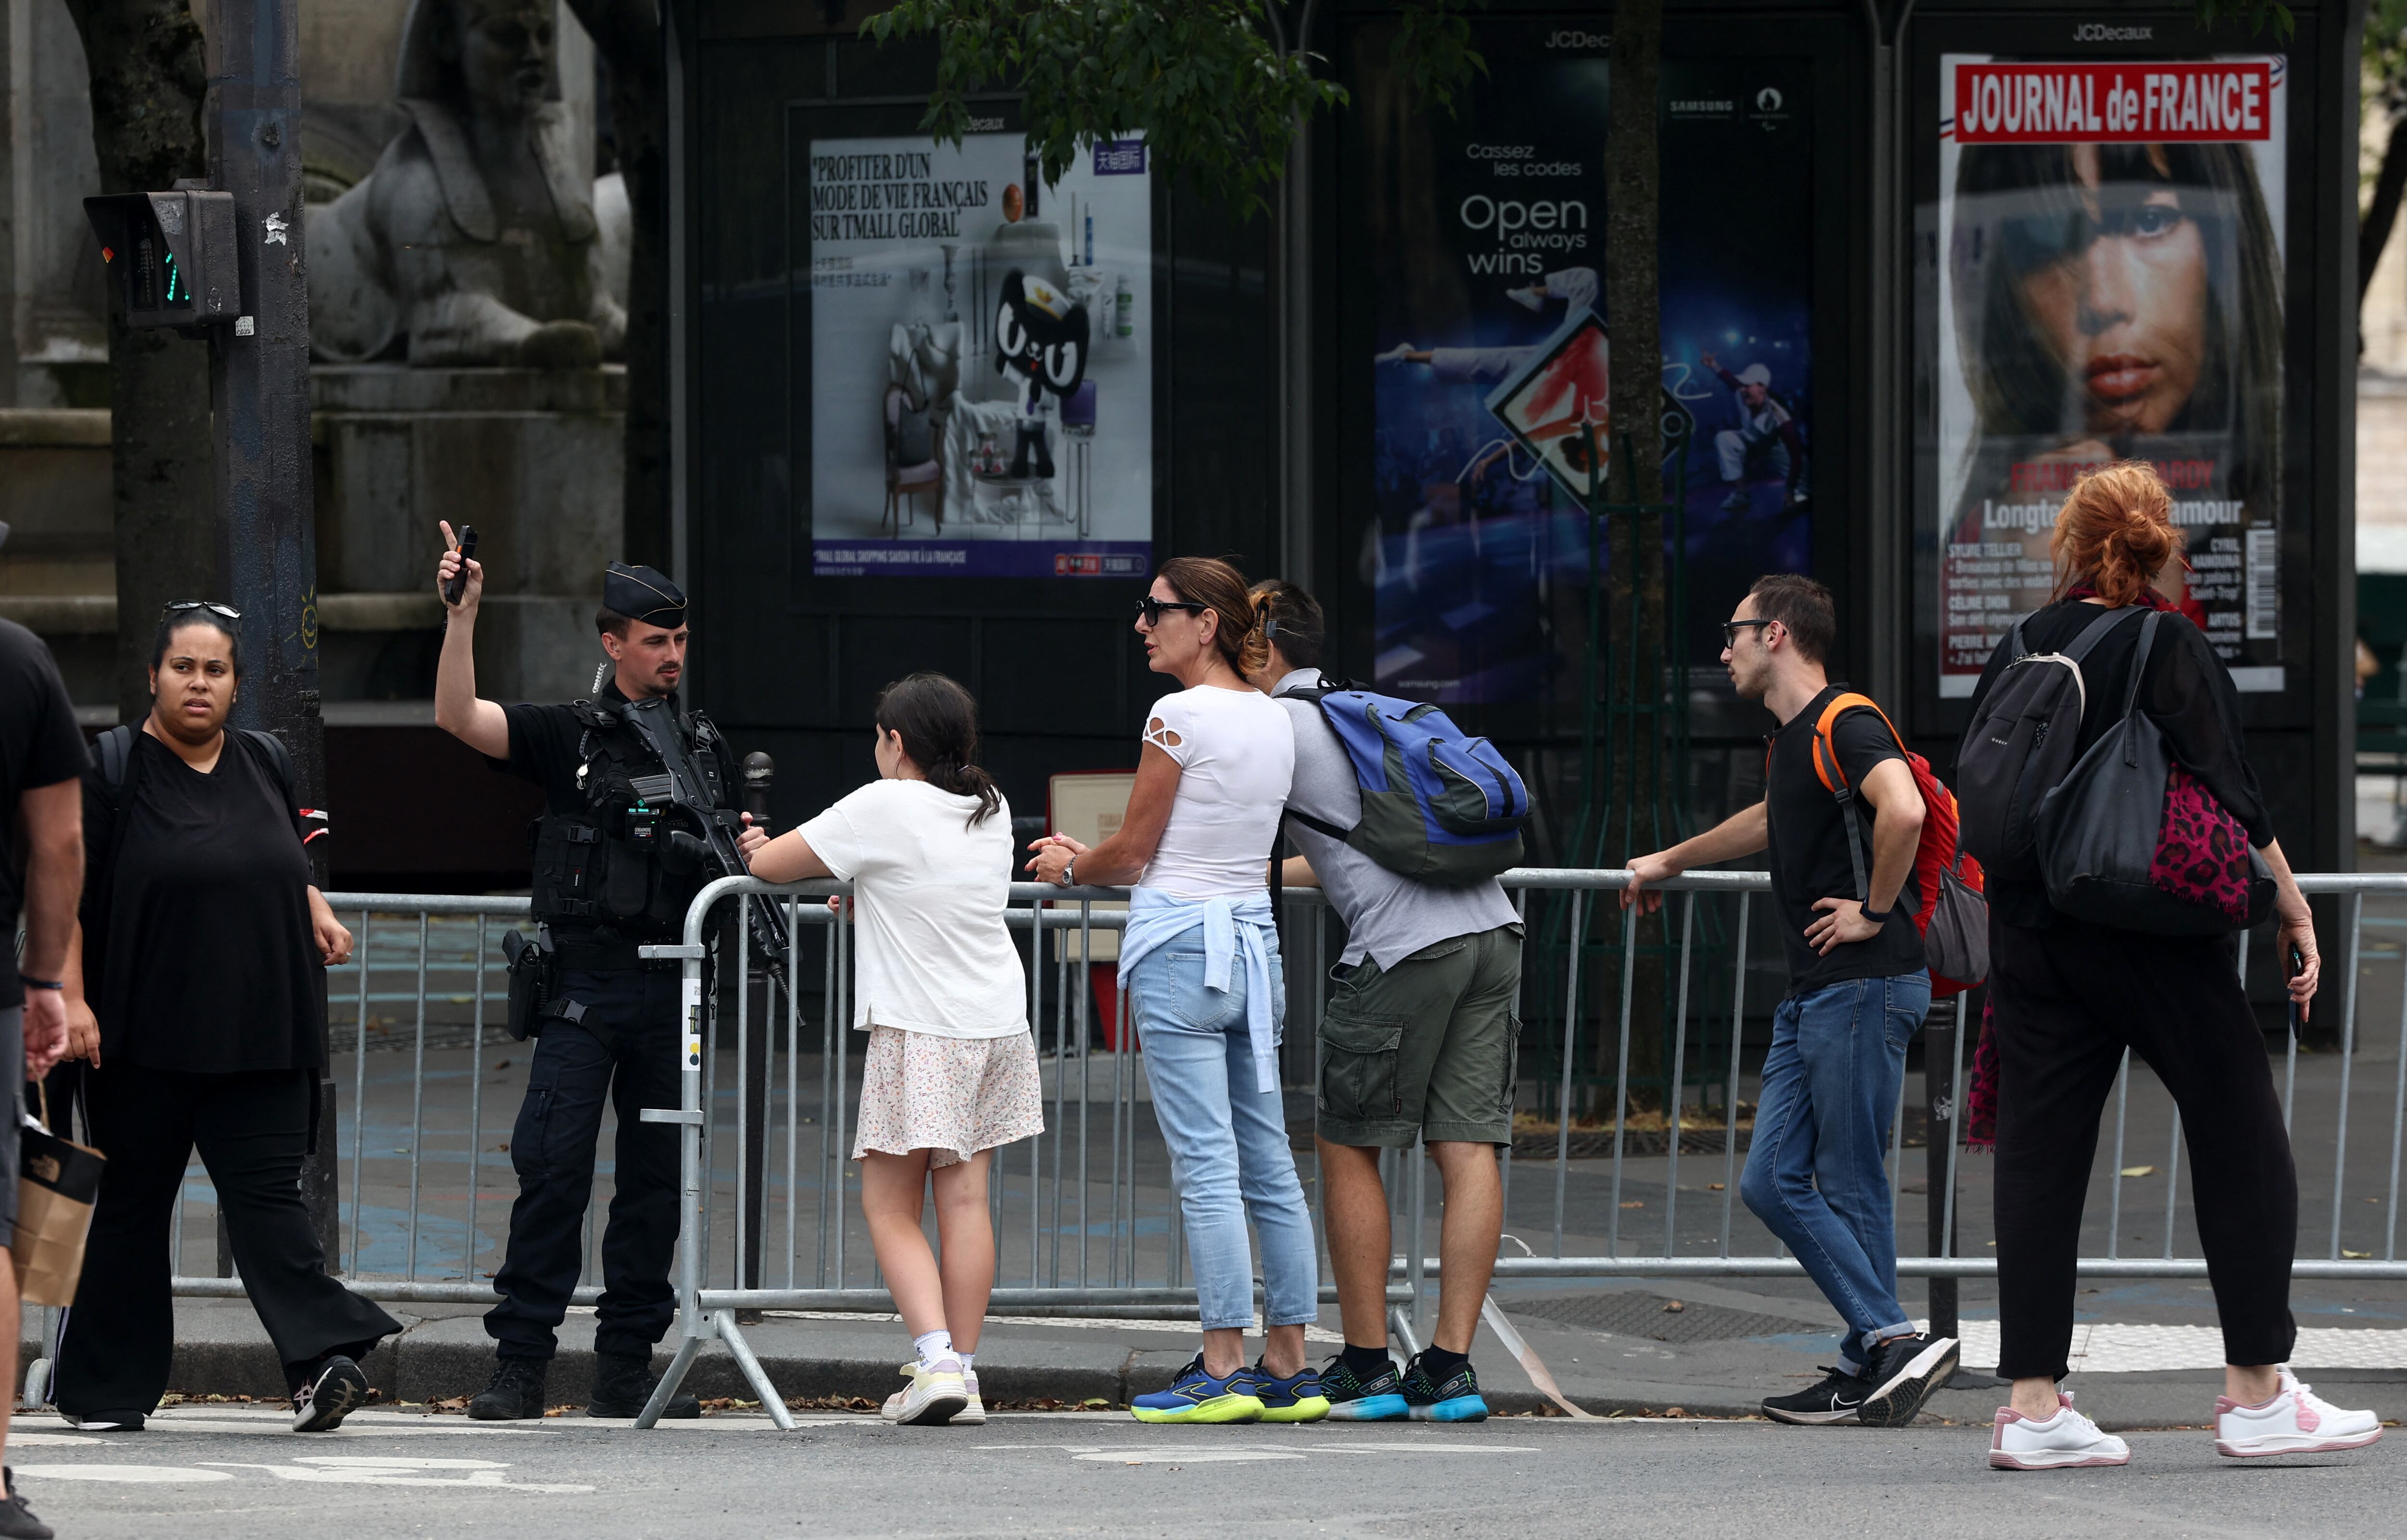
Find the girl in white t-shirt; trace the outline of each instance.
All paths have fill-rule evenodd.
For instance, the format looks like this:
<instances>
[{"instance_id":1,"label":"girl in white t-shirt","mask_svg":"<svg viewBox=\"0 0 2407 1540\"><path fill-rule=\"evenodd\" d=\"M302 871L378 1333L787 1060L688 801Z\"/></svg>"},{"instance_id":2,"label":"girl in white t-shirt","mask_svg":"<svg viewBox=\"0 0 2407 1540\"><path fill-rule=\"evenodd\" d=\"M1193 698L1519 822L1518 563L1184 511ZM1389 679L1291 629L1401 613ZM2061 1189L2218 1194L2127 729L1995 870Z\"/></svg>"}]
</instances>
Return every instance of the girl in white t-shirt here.
<instances>
[{"instance_id":1,"label":"girl in white t-shirt","mask_svg":"<svg viewBox=\"0 0 2407 1540\"><path fill-rule=\"evenodd\" d=\"M883 1415L904 1424L985 1420L972 1360L996 1267L987 1186L991 1149L1042 1132L1042 1090L1028 1019L1026 972L1004 921L1013 859L1010 811L990 777L972 762L976 746L976 705L961 685L941 674L920 673L888 687L876 706L877 779L853 791L805 824L773 839L748 828L740 838L754 875L776 883L826 877L855 882L854 1028L869 1032L853 1157L862 1164L862 1206L878 1262L918 1351L907 1389L889 1398ZM943 1255L941 1270L921 1228L924 1196L933 1182Z\"/></svg>"}]
</instances>

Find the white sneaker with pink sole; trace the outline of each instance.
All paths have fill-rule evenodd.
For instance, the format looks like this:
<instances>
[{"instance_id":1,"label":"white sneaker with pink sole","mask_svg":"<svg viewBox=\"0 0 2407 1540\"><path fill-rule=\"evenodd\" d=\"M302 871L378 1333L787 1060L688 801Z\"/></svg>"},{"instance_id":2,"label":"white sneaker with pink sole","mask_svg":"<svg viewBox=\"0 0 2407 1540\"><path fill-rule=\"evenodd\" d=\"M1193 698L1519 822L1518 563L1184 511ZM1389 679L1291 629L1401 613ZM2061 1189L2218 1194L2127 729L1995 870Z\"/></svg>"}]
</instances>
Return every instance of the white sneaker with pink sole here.
<instances>
[{"instance_id":1,"label":"white sneaker with pink sole","mask_svg":"<svg viewBox=\"0 0 2407 1540\"><path fill-rule=\"evenodd\" d=\"M2343 1450L2366 1447L2382 1437L2380 1418L2371 1410L2342 1410L2320 1399L2285 1365L2280 1368L2280 1389L2271 1400L2257 1405L2243 1405L2224 1395L2216 1397L2215 1441L2218 1451L2228 1457L2249 1458Z\"/></svg>"},{"instance_id":2,"label":"white sneaker with pink sole","mask_svg":"<svg viewBox=\"0 0 2407 1540\"><path fill-rule=\"evenodd\" d=\"M1993 1441L1987 1462L1994 1468L2027 1471L2128 1464L2130 1452L2126 1441L2100 1430L2092 1420L2073 1409L2072 1393L2058 1391L2058 1411L2047 1419L2031 1419L2008 1406L1999 1408L1994 1420Z\"/></svg>"}]
</instances>

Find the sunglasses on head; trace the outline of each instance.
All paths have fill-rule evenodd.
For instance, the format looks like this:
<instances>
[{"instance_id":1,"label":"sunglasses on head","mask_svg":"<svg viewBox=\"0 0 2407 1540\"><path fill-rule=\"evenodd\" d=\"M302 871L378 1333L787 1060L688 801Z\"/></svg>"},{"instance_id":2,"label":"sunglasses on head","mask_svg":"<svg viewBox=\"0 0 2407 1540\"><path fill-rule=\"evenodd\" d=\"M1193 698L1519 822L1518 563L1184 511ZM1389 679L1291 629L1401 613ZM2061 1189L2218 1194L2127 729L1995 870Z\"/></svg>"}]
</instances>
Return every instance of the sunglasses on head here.
<instances>
[{"instance_id":1,"label":"sunglasses on head","mask_svg":"<svg viewBox=\"0 0 2407 1540\"><path fill-rule=\"evenodd\" d=\"M1159 625L1163 612L1175 610L1199 615L1211 606L1200 603L1178 601L1162 601L1148 595L1137 601L1136 609L1147 626Z\"/></svg>"},{"instance_id":2,"label":"sunglasses on head","mask_svg":"<svg viewBox=\"0 0 2407 1540\"><path fill-rule=\"evenodd\" d=\"M206 610L228 620L238 620L242 613L233 606L214 601L188 600L166 603L163 607L162 618L190 611Z\"/></svg>"}]
</instances>

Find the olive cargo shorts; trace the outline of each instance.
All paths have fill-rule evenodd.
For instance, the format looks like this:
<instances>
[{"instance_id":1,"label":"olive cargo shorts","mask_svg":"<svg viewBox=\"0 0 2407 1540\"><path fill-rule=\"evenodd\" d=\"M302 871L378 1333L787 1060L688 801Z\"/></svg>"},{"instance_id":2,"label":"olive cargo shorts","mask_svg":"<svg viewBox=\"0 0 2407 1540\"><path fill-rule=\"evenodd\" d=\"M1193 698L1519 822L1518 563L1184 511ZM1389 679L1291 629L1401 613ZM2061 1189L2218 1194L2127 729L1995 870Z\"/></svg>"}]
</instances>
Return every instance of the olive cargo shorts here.
<instances>
[{"instance_id":1,"label":"olive cargo shorts","mask_svg":"<svg viewBox=\"0 0 2407 1540\"><path fill-rule=\"evenodd\" d=\"M1510 1143L1519 1026L1514 1008L1519 982L1520 927L1509 925L1433 943L1385 971L1373 960L1332 970L1337 985L1320 1022L1317 1042L1317 1133L1333 1145L1410 1148L1417 1133L1428 1140Z\"/></svg>"}]
</instances>

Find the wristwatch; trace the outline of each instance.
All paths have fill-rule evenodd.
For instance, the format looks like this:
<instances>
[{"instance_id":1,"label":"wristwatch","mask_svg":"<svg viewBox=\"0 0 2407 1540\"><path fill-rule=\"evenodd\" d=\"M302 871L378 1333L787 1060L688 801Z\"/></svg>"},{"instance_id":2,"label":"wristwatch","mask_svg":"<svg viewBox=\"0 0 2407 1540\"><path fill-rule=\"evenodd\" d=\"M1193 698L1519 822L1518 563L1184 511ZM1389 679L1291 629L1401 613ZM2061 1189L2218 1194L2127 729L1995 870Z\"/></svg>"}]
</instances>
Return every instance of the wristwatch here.
<instances>
[{"instance_id":1,"label":"wristwatch","mask_svg":"<svg viewBox=\"0 0 2407 1540\"><path fill-rule=\"evenodd\" d=\"M1861 918L1877 925L1884 925L1893 917L1894 909L1875 912L1866 903L1859 905Z\"/></svg>"},{"instance_id":2,"label":"wristwatch","mask_svg":"<svg viewBox=\"0 0 2407 1540\"><path fill-rule=\"evenodd\" d=\"M1065 864L1060 885L1066 887L1075 885L1075 853Z\"/></svg>"}]
</instances>

